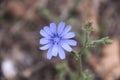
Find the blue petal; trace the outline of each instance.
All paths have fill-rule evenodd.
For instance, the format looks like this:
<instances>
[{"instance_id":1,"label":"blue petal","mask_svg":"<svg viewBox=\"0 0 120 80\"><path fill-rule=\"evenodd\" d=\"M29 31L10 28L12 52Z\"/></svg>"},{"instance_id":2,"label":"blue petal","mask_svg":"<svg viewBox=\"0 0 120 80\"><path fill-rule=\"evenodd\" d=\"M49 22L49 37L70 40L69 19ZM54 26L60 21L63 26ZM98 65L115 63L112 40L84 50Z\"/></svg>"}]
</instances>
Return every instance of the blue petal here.
<instances>
[{"instance_id":1,"label":"blue petal","mask_svg":"<svg viewBox=\"0 0 120 80\"><path fill-rule=\"evenodd\" d=\"M42 29L41 31L40 29L40 33L42 36L50 38L50 36Z\"/></svg>"},{"instance_id":2,"label":"blue petal","mask_svg":"<svg viewBox=\"0 0 120 80\"><path fill-rule=\"evenodd\" d=\"M46 50L52 46L52 44L50 43L45 45L39 48L42 50Z\"/></svg>"},{"instance_id":3,"label":"blue petal","mask_svg":"<svg viewBox=\"0 0 120 80\"><path fill-rule=\"evenodd\" d=\"M65 22L60 22L58 25L58 30L57 30L59 35L62 33L65 25Z\"/></svg>"},{"instance_id":4,"label":"blue petal","mask_svg":"<svg viewBox=\"0 0 120 80\"><path fill-rule=\"evenodd\" d=\"M68 45L69 44L63 41L60 42L60 43L63 49L64 49L69 52L73 51L72 50L72 48Z\"/></svg>"},{"instance_id":5,"label":"blue petal","mask_svg":"<svg viewBox=\"0 0 120 80\"><path fill-rule=\"evenodd\" d=\"M67 34L62 37L64 38L71 38L75 37L75 33L74 32L71 32L67 33Z\"/></svg>"},{"instance_id":6,"label":"blue petal","mask_svg":"<svg viewBox=\"0 0 120 80\"><path fill-rule=\"evenodd\" d=\"M66 35L71 29L72 27L73 26L69 25L62 31L64 32L60 35L62 36Z\"/></svg>"},{"instance_id":7,"label":"blue petal","mask_svg":"<svg viewBox=\"0 0 120 80\"><path fill-rule=\"evenodd\" d=\"M54 23L50 23L50 29L52 33L56 34L56 24Z\"/></svg>"},{"instance_id":8,"label":"blue petal","mask_svg":"<svg viewBox=\"0 0 120 80\"><path fill-rule=\"evenodd\" d=\"M51 54L52 50L52 46L51 48L49 48L47 55L47 59L51 59L52 57L52 52Z\"/></svg>"},{"instance_id":9,"label":"blue petal","mask_svg":"<svg viewBox=\"0 0 120 80\"><path fill-rule=\"evenodd\" d=\"M44 29L44 31L47 31L45 32L51 36L53 36L53 35L49 27L47 26L45 26Z\"/></svg>"},{"instance_id":10,"label":"blue petal","mask_svg":"<svg viewBox=\"0 0 120 80\"><path fill-rule=\"evenodd\" d=\"M77 45L77 41L73 40L66 40L67 43L72 46L76 46Z\"/></svg>"},{"instance_id":11,"label":"blue petal","mask_svg":"<svg viewBox=\"0 0 120 80\"><path fill-rule=\"evenodd\" d=\"M58 52L58 45L56 44L54 44L52 51L52 55L55 56L57 56Z\"/></svg>"},{"instance_id":12,"label":"blue petal","mask_svg":"<svg viewBox=\"0 0 120 80\"><path fill-rule=\"evenodd\" d=\"M42 44L46 44L50 42L50 40L46 38L42 38L42 40L41 38L39 43Z\"/></svg>"},{"instance_id":13,"label":"blue petal","mask_svg":"<svg viewBox=\"0 0 120 80\"><path fill-rule=\"evenodd\" d=\"M65 53L61 46L59 46L59 51L58 49L59 53L59 57L62 59L65 59Z\"/></svg>"}]
</instances>

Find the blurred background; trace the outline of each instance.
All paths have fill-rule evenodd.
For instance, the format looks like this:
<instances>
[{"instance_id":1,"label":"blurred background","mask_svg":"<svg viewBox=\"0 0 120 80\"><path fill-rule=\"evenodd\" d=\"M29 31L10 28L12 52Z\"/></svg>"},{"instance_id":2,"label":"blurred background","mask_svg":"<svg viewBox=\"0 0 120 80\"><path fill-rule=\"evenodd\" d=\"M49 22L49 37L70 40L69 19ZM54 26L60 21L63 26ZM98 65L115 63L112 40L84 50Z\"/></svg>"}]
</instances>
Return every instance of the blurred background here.
<instances>
[{"instance_id":1,"label":"blurred background","mask_svg":"<svg viewBox=\"0 0 120 80\"><path fill-rule=\"evenodd\" d=\"M91 34L91 39L98 39L107 36L114 41L109 45L98 45L97 47L91 48L89 49L89 53L92 54L88 57L83 56L83 66L84 70L89 70L89 74L92 75L93 79L91 80L120 80L120 0L0 0L0 80L75 80L71 75L69 72L74 72L78 70L77 66L78 66L72 54L66 53L67 57L65 60L61 60L58 58L52 58L52 60L47 60L46 57L46 51L43 51L39 50L40 44L39 45L39 40L41 37L39 33L40 29L42 29L44 26L49 25L50 22L54 22L58 23L60 21L65 21L67 25L68 24L71 24L73 27L72 31L75 31L77 34L76 40L78 41L78 45L73 48L77 51L79 51L81 46L81 42L82 36L81 26L87 21L88 21L92 22L93 30L94 28L92 35Z\"/></svg>"}]
</instances>

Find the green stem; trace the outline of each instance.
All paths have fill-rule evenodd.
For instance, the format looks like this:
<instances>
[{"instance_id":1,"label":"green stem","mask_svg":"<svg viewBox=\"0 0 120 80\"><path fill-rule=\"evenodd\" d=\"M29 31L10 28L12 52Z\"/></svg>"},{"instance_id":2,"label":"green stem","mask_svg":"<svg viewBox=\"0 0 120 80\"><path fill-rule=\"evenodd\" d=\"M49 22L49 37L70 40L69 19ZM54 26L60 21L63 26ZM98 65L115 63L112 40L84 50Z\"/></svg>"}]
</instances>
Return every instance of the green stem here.
<instances>
[{"instance_id":1,"label":"green stem","mask_svg":"<svg viewBox=\"0 0 120 80\"><path fill-rule=\"evenodd\" d=\"M83 69L82 66L82 58L84 51L87 47L87 45L89 37L89 33L87 31L85 37L85 42L82 48L81 49L80 53L79 51L79 55L78 59L79 57L78 61L79 67L79 71L78 80L83 80L82 69Z\"/></svg>"},{"instance_id":2,"label":"green stem","mask_svg":"<svg viewBox=\"0 0 120 80\"><path fill-rule=\"evenodd\" d=\"M79 69L78 80L82 80L83 76L82 78L82 56L80 54L80 59L78 59L79 67Z\"/></svg>"}]
</instances>

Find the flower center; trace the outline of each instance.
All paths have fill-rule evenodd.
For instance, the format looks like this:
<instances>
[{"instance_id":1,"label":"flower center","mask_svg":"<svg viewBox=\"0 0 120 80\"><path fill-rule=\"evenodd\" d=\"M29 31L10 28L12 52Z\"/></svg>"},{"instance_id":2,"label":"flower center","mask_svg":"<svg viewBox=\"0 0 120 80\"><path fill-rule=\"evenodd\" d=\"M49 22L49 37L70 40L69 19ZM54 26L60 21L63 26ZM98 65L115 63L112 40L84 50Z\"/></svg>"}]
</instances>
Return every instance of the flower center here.
<instances>
[{"instance_id":1,"label":"flower center","mask_svg":"<svg viewBox=\"0 0 120 80\"><path fill-rule=\"evenodd\" d=\"M56 43L57 43L61 40L60 39L59 37L55 37L54 39L53 37L53 41Z\"/></svg>"}]
</instances>

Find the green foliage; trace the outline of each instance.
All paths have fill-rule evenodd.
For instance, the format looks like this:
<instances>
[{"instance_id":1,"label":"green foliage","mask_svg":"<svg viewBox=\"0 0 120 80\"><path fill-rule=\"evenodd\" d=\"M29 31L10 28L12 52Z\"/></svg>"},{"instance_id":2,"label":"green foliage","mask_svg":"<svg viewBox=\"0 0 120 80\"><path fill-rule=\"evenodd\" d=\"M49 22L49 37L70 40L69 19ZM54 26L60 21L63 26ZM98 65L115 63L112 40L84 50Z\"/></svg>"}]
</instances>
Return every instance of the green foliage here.
<instances>
[{"instance_id":1,"label":"green foliage","mask_svg":"<svg viewBox=\"0 0 120 80\"><path fill-rule=\"evenodd\" d=\"M94 40L90 40L90 36L92 31L93 31L92 24L89 22L85 23L82 27L82 28L85 32L85 34L81 35L79 36L78 32L77 34L80 39L81 37L82 36L82 39L79 40L83 43L82 46L83 47L81 47L79 52L73 51L72 52L73 56L74 55L76 62L77 60L78 67L78 71L76 72L74 72L70 70L68 65L66 61L63 65L59 64L58 66L58 63L56 68L59 70L60 74L60 80L66 80L62 77L65 77L66 74L69 74L71 80L94 80L94 75L90 74L89 70L87 69L88 70L83 70L82 65L82 58L84 54L86 57L92 56L91 55L91 53L88 48L90 47L94 47L99 44L103 44L106 45L112 43L112 39L111 41L108 37L105 37L100 39Z\"/></svg>"},{"instance_id":2,"label":"green foliage","mask_svg":"<svg viewBox=\"0 0 120 80\"><path fill-rule=\"evenodd\" d=\"M76 73L71 70L68 65L67 62L65 62L61 65L62 64L56 64L56 69L57 69L59 73L57 77L57 80L59 79L60 80L67 80L64 78L68 75L70 78L70 80L76 80L77 78L77 77Z\"/></svg>"},{"instance_id":3,"label":"green foliage","mask_svg":"<svg viewBox=\"0 0 120 80\"><path fill-rule=\"evenodd\" d=\"M90 33L93 31L93 28L91 27L92 23L88 22L84 24L82 28L87 32Z\"/></svg>"},{"instance_id":4,"label":"green foliage","mask_svg":"<svg viewBox=\"0 0 120 80\"><path fill-rule=\"evenodd\" d=\"M82 72L83 79L86 80L94 80L94 76L92 74L91 75L89 70L88 70L86 70Z\"/></svg>"}]
</instances>

